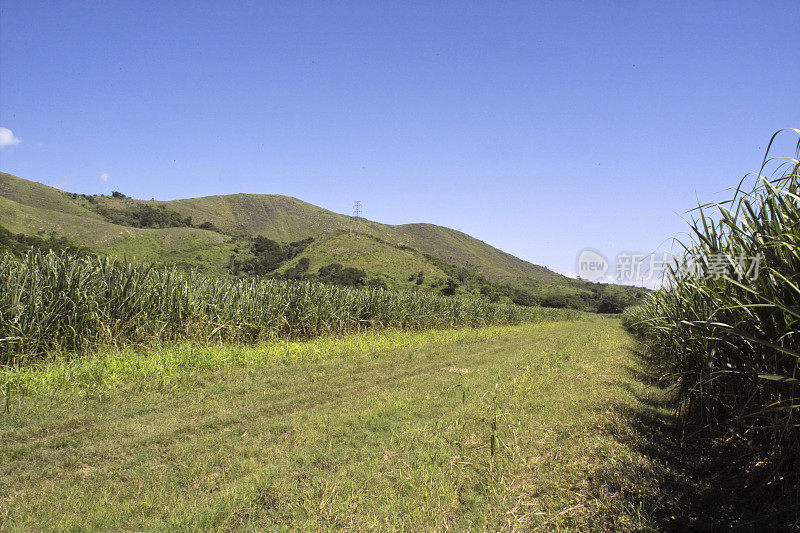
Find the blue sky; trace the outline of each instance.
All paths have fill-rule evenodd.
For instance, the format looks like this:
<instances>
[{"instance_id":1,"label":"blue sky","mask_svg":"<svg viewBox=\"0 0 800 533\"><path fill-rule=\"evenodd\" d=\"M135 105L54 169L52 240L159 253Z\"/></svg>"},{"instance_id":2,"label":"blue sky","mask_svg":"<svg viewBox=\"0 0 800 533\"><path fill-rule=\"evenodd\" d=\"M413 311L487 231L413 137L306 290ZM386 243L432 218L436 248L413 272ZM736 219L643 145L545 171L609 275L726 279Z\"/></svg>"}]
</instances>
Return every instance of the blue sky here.
<instances>
[{"instance_id":1,"label":"blue sky","mask_svg":"<svg viewBox=\"0 0 800 533\"><path fill-rule=\"evenodd\" d=\"M251 2L46 2L2 0L0 7L0 126L14 133L0 131L0 169L75 192L108 193L114 189L135 197L165 199L241 192L287 194L338 212L350 213L354 199L363 201L365 217L387 223L430 222L459 229L520 257L565 273L574 271L577 253L588 246L611 256L622 251L651 251L684 228L683 213L701 200L721 199L743 174L757 169L771 134L780 128L800 127L800 2ZM788 139L777 150L789 156L794 139Z\"/></svg>"}]
</instances>

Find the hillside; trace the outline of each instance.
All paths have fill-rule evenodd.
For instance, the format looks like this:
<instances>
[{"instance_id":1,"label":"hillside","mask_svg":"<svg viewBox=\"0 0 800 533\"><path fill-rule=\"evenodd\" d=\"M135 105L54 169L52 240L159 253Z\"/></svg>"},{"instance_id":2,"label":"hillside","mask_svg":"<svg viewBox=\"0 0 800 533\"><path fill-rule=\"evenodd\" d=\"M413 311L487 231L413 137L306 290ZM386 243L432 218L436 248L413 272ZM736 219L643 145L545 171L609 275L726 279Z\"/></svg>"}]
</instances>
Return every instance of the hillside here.
<instances>
[{"instance_id":1,"label":"hillside","mask_svg":"<svg viewBox=\"0 0 800 533\"><path fill-rule=\"evenodd\" d=\"M185 266L227 275L233 262L246 265L258 259L251 252L253 238L260 236L281 243L310 240L296 255L287 256L274 271L274 275L314 276L326 265L336 264L364 271L366 278L386 287L442 290L450 279L457 292L481 292L493 298L506 298L537 302L548 300L555 306L581 307L584 301L594 298L599 289L568 278L499 250L462 232L430 224L389 225L339 214L287 196L251 194L237 194L167 201L137 200L118 193L113 196L86 195L68 192L0 172L0 225L16 234L66 240L98 252L125 259ZM630 290L613 288L620 295Z\"/></svg>"}]
</instances>

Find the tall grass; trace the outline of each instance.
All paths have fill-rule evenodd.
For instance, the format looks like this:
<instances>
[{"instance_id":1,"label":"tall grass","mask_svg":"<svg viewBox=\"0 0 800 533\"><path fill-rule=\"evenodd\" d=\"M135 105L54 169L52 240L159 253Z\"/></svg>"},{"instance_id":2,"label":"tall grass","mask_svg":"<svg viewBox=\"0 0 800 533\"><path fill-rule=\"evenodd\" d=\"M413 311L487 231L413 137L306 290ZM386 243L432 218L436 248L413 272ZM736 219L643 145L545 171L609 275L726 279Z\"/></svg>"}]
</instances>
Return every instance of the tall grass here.
<instances>
[{"instance_id":1,"label":"tall grass","mask_svg":"<svg viewBox=\"0 0 800 533\"><path fill-rule=\"evenodd\" d=\"M654 359L668 381L676 384L680 401L681 422L723 430L735 438L766 448L785 463L800 460L800 377L797 370L800 356L800 155L799 141L793 158L771 158L769 148L753 189L743 194L740 185L730 202L700 206L691 225L692 241L684 246L684 262L692 260L704 266L705 276L682 276L680 264L670 269L666 276L664 288L648 296L644 303L623 315L626 325L645 339ZM760 258L756 269L749 273L736 270L741 258Z\"/></svg>"},{"instance_id":2,"label":"tall grass","mask_svg":"<svg viewBox=\"0 0 800 533\"><path fill-rule=\"evenodd\" d=\"M209 277L172 268L154 268L91 256L79 257L65 253L30 252L22 260L7 254L0 259L0 365L18 365L55 353L70 354L105 345L120 346L189 339L211 342L258 342L277 338L298 339L384 328L394 328L410 330L509 324L552 318L569 318L577 313L490 303L478 298L437 296L432 294L348 288L312 283L256 279L229 280Z\"/></svg>"}]
</instances>

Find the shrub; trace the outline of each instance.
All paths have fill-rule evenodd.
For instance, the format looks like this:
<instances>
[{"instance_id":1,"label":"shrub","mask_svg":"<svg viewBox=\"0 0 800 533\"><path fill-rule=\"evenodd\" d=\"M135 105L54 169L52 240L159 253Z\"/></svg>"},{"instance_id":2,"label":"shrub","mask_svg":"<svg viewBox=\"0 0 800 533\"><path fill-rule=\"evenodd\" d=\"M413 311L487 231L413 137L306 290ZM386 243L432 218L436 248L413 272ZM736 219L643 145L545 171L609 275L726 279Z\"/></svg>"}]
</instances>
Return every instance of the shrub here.
<instances>
[{"instance_id":1,"label":"shrub","mask_svg":"<svg viewBox=\"0 0 800 533\"><path fill-rule=\"evenodd\" d=\"M310 264L310 260L306 257L303 257L298 260L297 264L290 268L286 270L284 277L287 279L300 279L304 277L309 268Z\"/></svg>"},{"instance_id":2,"label":"shrub","mask_svg":"<svg viewBox=\"0 0 800 533\"><path fill-rule=\"evenodd\" d=\"M262 236L257 236L253 241L251 251L255 257L236 264L236 270L256 275L262 275L270 273L276 270L286 262L294 258L306 248L313 240L313 238L308 238L301 241L294 242L287 244L282 244Z\"/></svg>"},{"instance_id":3,"label":"shrub","mask_svg":"<svg viewBox=\"0 0 800 533\"><path fill-rule=\"evenodd\" d=\"M448 278L446 282L444 287L440 291L442 295L447 296L451 296L455 295L458 284L454 279Z\"/></svg>"},{"instance_id":4,"label":"shrub","mask_svg":"<svg viewBox=\"0 0 800 533\"><path fill-rule=\"evenodd\" d=\"M206 221L206 222L201 223L198 227L200 229L212 231L219 232L219 229L211 222Z\"/></svg>"},{"instance_id":5,"label":"shrub","mask_svg":"<svg viewBox=\"0 0 800 533\"><path fill-rule=\"evenodd\" d=\"M156 207L146 204L138 204L129 209L117 209L100 207L96 209L98 213L114 224L140 228L190 227L192 224L192 220L191 216L184 217L177 212L167 209L163 205Z\"/></svg>"},{"instance_id":6,"label":"shrub","mask_svg":"<svg viewBox=\"0 0 800 533\"><path fill-rule=\"evenodd\" d=\"M365 271L351 267L343 267L341 264L336 263L320 267L318 274L318 279L322 282L351 287L355 287L363 285L366 278Z\"/></svg>"}]
</instances>

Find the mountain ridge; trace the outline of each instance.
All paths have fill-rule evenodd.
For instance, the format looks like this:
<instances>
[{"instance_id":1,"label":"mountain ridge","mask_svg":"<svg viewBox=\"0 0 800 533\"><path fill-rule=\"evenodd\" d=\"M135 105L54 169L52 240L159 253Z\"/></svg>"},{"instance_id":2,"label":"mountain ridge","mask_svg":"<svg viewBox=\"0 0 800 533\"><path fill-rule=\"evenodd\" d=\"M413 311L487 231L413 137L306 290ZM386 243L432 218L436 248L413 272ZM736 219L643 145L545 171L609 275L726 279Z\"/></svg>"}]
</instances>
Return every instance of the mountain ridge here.
<instances>
[{"instance_id":1,"label":"mountain ridge","mask_svg":"<svg viewBox=\"0 0 800 533\"><path fill-rule=\"evenodd\" d=\"M255 237L262 237L282 244L313 239L297 257L292 257L274 271L276 275L284 274L304 257L309 276L330 263L363 270L368 277L387 287L438 290L451 280L461 286L460 290L490 294L495 290L525 292L540 300L554 295L577 298L588 289L582 283L510 254L458 230L423 222L389 225L362 218L355 219L286 195L236 193L163 201L134 199L116 192L111 196L73 193L5 173L0 173L0 224L13 233L63 239L115 257L197 268L221 274L229 273L234 262L241 264L253 260L249 250Z\"/></svg>"}]
</instances>

